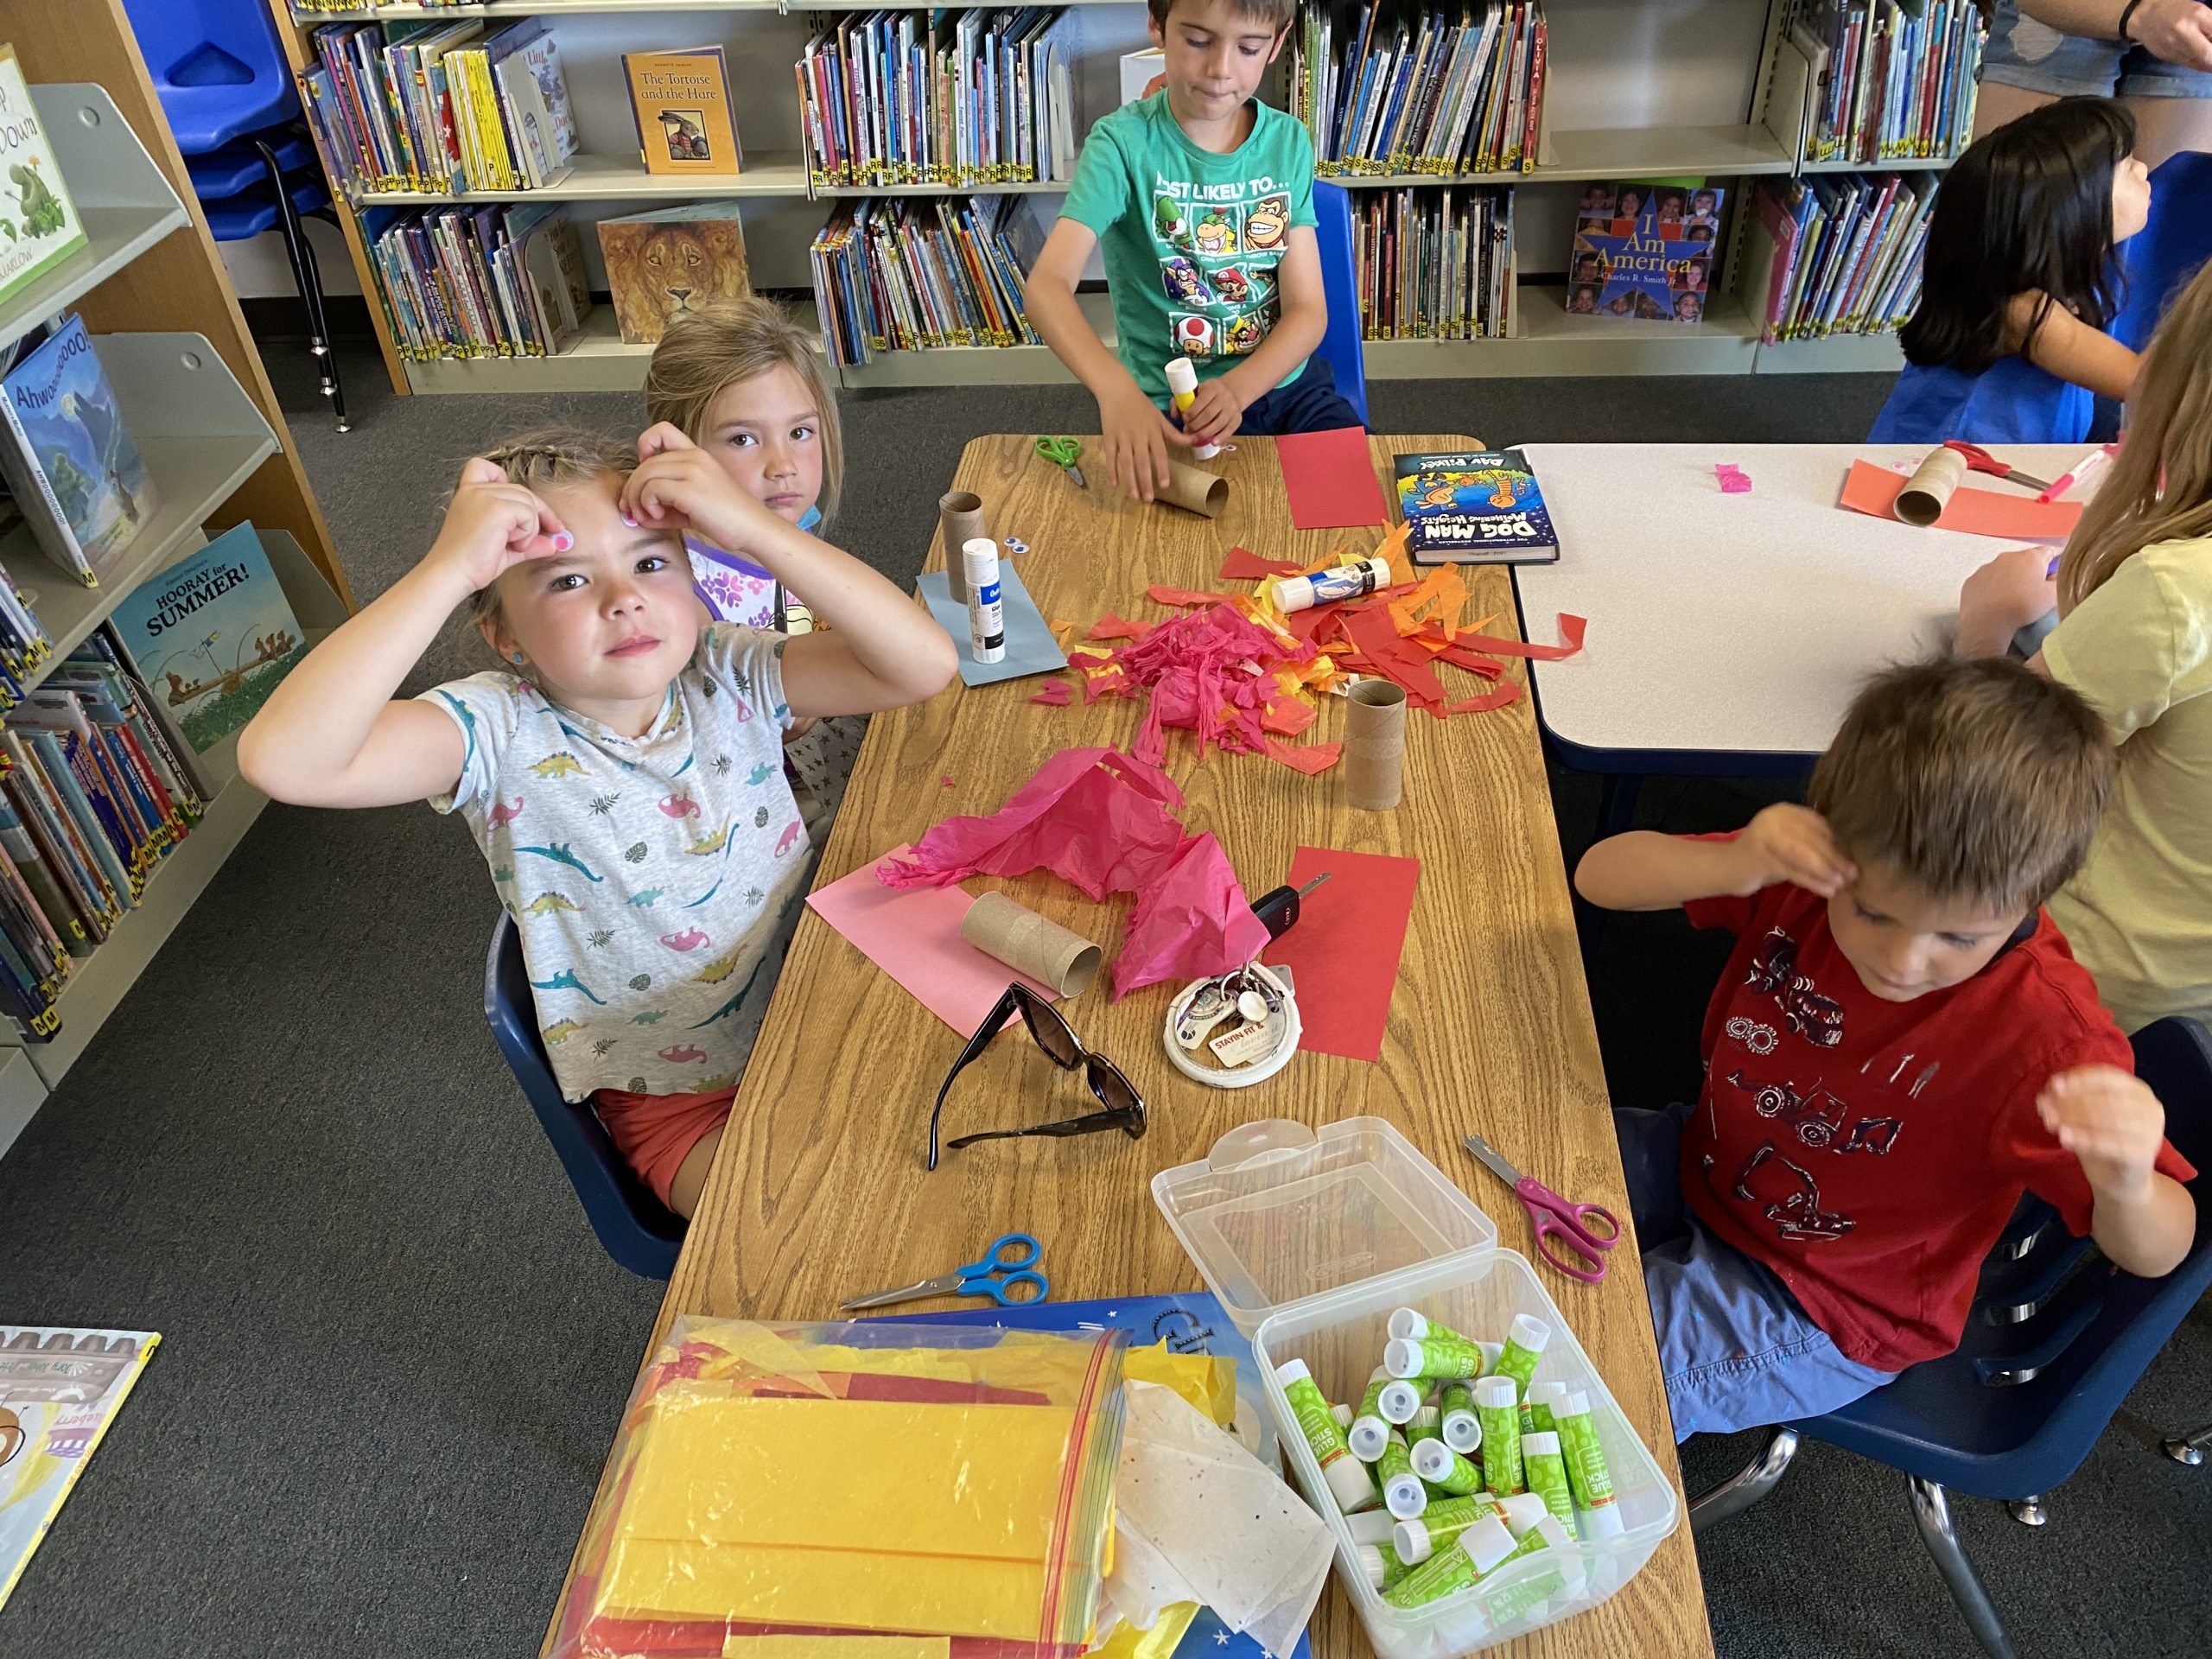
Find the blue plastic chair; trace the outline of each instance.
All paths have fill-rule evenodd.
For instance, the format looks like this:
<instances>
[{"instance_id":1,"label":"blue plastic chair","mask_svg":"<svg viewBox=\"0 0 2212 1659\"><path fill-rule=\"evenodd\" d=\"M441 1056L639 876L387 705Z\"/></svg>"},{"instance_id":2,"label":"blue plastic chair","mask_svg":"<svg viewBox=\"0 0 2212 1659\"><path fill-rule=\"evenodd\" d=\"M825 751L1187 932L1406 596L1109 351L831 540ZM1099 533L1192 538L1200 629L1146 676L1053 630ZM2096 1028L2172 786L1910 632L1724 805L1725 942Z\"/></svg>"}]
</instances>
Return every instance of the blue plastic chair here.
<instances>
[{"instance_id":1,"label":"blue plastic chair","mask_svg":"<svg viewBox=\"0 0 2212 1659\"><path fill-rule=\"evenodd\" d=\"M1318 180L1313 187L1316 229L1328 315L1326 331L1315 353L1332 366L1339 392L1358 414L1362 426L1370 424L1350 200L1344 187Z\"/></svg>"},{"instance_id":2,"label":"blue plastic chair","mask_svg":"<svg viewBox=\"0 0 2212 1659\"><path fill-rule=\"evenodd\" d=\"M686 1230L686 1222L666 1208L629 1169L590 1104L566 1102L555 1078L538 1031L536 1007L517 930L504 911L492 937L486 967L485 1014L492 1033L549 1138L604 1249L619 1264L643 1277L666 1281L671 1274Z\"/></svg>"},{"instance_id":3,"label":"blue plastic chair","mask_svg":"<svg viewBox=\"0 0 2212 1659\"><path fill-rule=\"evenodd\" d=\"M341 432L350 429L331 339L315 257L300 221L304 213L335 221L318 160L304 135L295 85L277 39L274 18L263 0L124 0L135 36L215 240L239 241L275 227L282 232L308 321L312 358Z\"/></svg>"},{"instance_id":4,"label":"blue plastic chair","mask_svg":"<svg viewBox=\"0 0 2212 1659\"><path fill-rule=\"evenodd\" d=\"M1946 1489L2005 1502L2017 1520L2039 1527L2047 1519L2043 1497L2074 1473L2149 1364L2212 1282L2212 1039L2196 1023L2170 1017L2133 1036L2137 1071L2166 1106L2168 1140L2206 1176L2188 1186L2198 1211L2196 1237L2185 1260L2163 1280L2142 1280L2109 1267L2088 1241L2070 1236L2047 1205L2027 1199L1985 1267L1961 1347L1955 1354L1910 1368L1894 1382L1833 1414L1777 1428L1752 1463L1691 1503L1693 1529L1700 1532L1764 1497L1788 1468L1802 1434L1904 1471L1920 1535L1974 1635L1992 1659L2012 1659L2012 1651L1994 1608L1963 1551L1950 1517Z\"/></svg>"},{"instance_id":5,"label":"blue plastic chair","mask_svg":"<svg viewBox=\"0 0 2212 1659\"><path fill-rule=\"evenodd\" d=\"M2121 245L2128 285L2123 308L2112 330L2115 337L2139 353L2145 348L2171 298L2212 255L2212 154L2184 152L2170 156L2152 175L2152 205L2145 229Z\"/></svg>"}]
</instances>

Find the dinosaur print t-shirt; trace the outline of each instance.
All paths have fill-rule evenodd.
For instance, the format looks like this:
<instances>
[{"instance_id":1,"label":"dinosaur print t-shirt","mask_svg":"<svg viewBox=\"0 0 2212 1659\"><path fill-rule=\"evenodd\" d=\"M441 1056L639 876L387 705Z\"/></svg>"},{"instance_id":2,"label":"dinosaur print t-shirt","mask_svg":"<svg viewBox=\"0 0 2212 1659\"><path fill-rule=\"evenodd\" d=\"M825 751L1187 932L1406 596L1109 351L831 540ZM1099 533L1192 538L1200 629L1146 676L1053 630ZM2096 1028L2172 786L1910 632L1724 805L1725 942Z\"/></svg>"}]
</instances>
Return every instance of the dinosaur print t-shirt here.
<instances>
[{"instance_id":1,"label":"dinosaur print t-shirt","mask_svg":"<svg viewBox=\"0 0 2212 1659\"><path fill-rule=\"evenodd\" d=\"M1293 226L1313 226L1314 151L1306 127L1279 109L1255 102L1254 128L1238 149L1223 156L1202 149L1181 130L1164 91L1120 109L1093 124L1061 212L1099 236L1115 315L1121 359L1148 396L1164 407L1169 402L1164 365L1173 353L1190 357L1201 380L1217 376L1258 346L1281 315L1277 270Z\"/></svg>"},{"instance_id":2,"label":"dinosaur print t-shirt","mask_svg":"<svg viewBox=\"0 0 2212 1659\"><path fill-rule=\"evenodd\" d=\"M1866 990L1831 933L1825 898L1781 884L1747 897L1697 900L1683 906L1693 925L1728 929L1737 941L1705 1020L1703 1099L1683 1133L1680 1176L1692 1210L1719 1238L1770 1268L1847 1358L1891 1372L1957 1347L1980 1268L2024 1188L2052 1204L2075 1234L2089 1230L2094 1198L2080 1163L2041 1123L2035 1099L2054 1073L2096 1064L2132 1070L2132 1052L2048 915L1971 979L1903 1003L1878 999ZM2158 1167L2179 1181L2195 1173L2171 1146L2162 1146Z\"/></svg>"},{"instance_id":3,"label":"dinosaur print t-shirt","mask_svg":"<svg viewBox=\"0 0 2212 1659\"><path fill-rule=\"evenodd\" d=\"M497 671L439 685L421 698L448 711L463 731L467 758L454 792L429 802L439 812L460 811L487 860L501 900L518 928L543 1040L565 1097L579 1102L602 1087L649 1094L707 1092L730 1085L741 1071L779 963L780 921L804 897L810 849L782 766L781 734L791 720L781 690L781 636L739 626L709 625L652 729L634 740L551 702L526 680Z\"/></svg>"}]
</instances>

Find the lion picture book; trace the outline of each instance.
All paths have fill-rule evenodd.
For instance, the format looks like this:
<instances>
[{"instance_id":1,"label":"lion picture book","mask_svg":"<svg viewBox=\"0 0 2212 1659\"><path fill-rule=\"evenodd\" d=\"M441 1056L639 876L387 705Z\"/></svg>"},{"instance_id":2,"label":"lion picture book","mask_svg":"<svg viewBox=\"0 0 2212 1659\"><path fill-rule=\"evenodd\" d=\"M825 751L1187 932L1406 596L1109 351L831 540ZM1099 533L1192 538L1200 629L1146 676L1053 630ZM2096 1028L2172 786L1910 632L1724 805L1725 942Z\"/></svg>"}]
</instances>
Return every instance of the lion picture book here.
<instances>
[{"instance_id":1,"label":"lion picture book","mask_svg":"<svg viewBox=\"0 0 2212 1659\"><path fill-rule=\"evenodd\" d=\"M625 54L622 61L645 170L653 175L736 174L741 171L741 156L732 111L732 99L724 48L718 45L671 51Z\"/></svg>"},{"instance_id":2,"label":"lion picture book","mask_svg":"<svg viewBox=\"0 0 2212 1659\"><path fill-rule=\"evenodd\" d=\"M600 220L597 228L612 301L623 341L629 344L658 344L670 324L719 300L740 297L749 291L745 244L737 202L703 201Z\"/></svg>"}]
</instances>

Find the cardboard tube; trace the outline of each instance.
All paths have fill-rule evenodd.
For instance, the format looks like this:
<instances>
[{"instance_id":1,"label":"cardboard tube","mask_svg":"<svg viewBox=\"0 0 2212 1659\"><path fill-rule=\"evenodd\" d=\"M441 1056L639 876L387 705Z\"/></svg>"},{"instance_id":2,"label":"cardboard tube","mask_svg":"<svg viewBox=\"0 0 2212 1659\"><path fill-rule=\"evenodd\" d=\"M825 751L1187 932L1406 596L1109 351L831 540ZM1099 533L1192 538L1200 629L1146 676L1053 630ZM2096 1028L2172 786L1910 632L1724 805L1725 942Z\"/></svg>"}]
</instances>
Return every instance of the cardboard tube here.
<instances>
[{"instance_id":1,"label":"cardboard tube","mask_svg":"<svg viewBox=\"0 0 2212 1659\"><path fill-rule=\"evenodd\" d=\"M965 941L1065 998L1079 995L1095 980L1103 963L1102 948L997 892L979 895L963 918L961 931Z\"/></svg>"},{"instance_id":2,"label":"cardboard tube","mask_svg":"<svg viewBox=\"0 0 2212 1659\"><path fill-rule=\"evenodd\" d=\"M1372 811L1395 809L1402 798L1406 699L1403 689L1386 679L1363 679L1349 690L1343 751L1348 798L1354 807Z\"/></svg>"},{"instance_id":3,"label":"cardboard tube","mask_svg":"<svg viewBox=\"0 0 2212 1659\"><path fill-rule=\"evenodd\" d=\"M1169 464L1170 480L1166 487L1158 492L1156 499L1210 518L1217 516L1227 503L1230 487L1228 480L1173 461Z\"/></svg>"},{"instance_id":4,"label":"cardboard tube","mask_svg":"<svg viewBox=\"0 0 2212 1659\"><path fill-rule=\"evenodd\" d=\"M1931 453L1912 474L1895 501L1893 511L1897 519L1916 527L1933 525L1968 469L1965 457L1948 448L1939 448Z\"/></svg>"},{"instance_id":5,"label":"cardboard tube","mask_svg":"<svg viewBox=\"0 0 2212 1659\"><path fill-rule=\"evenodd\" d=\"M967 541L988 537L981 498L970 493L955 492L942 495L939 501L942 535L950 595L955 605L966 606L967 590L962 561L962 549Z\"/></svg>"}]
</instances>

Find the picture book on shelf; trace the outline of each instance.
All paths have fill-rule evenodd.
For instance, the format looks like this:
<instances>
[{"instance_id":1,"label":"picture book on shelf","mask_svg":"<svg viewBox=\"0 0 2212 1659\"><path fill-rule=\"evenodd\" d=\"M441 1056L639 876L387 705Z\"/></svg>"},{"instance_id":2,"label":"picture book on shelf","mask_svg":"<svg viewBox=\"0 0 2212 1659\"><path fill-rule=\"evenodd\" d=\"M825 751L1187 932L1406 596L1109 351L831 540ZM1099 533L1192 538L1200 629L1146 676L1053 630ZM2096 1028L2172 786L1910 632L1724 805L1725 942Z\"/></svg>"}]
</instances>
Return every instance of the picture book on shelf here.
<instances>
[{"instance_id":1,"label":"picture book on shelf","mask_svg":"<svg viewBox=\"0 0 2212 1659\"><path fill-rule=\"evenodd\" d=\"M0 470L42 550L87 587L97 587L159 504L158 493L129 430L81 318L73 315L0 379Z\"/></svg>"},{"instance_id":2,"label":"picture book on shelf","mask_svg":"<svg viewBox=\"0 0 2212 1659\"><path fill-rule=\"evenodd\" d=\"M741 297L749 292L745 244L738 203L703 201L598 221L597 229L611 296L623 340L630 344L658 344L668 326L718 300Z\"/></svg>"},{"instance_id":3,"label":"picture book on shelf","mask_svg":"<svg viewBox=\"0 0 2212 1659\"><path fill-rule=\"evenodd\" d=\"M0 1325L0 1605L3 1605L59 1510L162 1339L157 1332Z\"/></svg>"},{"instance_id":4,"label":"picture book on shelf","mask_svg":"<svg viewBox=\"0 0 2212 1659\"><path fill-rule=\"evenodd\" d=\"M1556 563L1560 552L1538 481L1518 449L1400 455L1396 459L1396 492L1402 518L1410 527L1407 549L1416 564Z\"/></svg>"},{"instance_id":5,"label":"picture book on shelf","mask_svg":"<svg viewBox=\"0 0 2212 1659\"><path fill-rule=\"evenodd\" d=\"M1694 323L1701 321L1712 283L1725 190L1698 181L1630 181L1588 183L1581 188L1570 254L1566 310L1569 314Z\"/></svg>"},{"instance_id":6,"label":"picture book on shelf","mask_svg":"<svg viewBox=\"0 0 2212 1659\"><path fill-rule=\"evenodd\" d=\"M741 172L741 155L735 129L724 48L718 45L671 51L626 54L622 60L644 164L654 175L711 174L731 175Z\"/></svg>"},{"instance_id":7,"label":"picture book on shelf","mask_svg":"<svg viewBox=\"0 0 2212 1659\"><path fill-rule=\"evenodd\" d=\"M4 297L86 245L86 237L11 45L0 44L0 297Z\"/></svg>"},{"instance_id":8,"label":"picture book on shelf","mask_svg":"<svg viewBox=\"0 0 2212 1659\"><path fill-rule=\"evenodd\" d=\"M195 753L204 753L247 722L307 650L299 626L252 525L243 523L172 567L143 581L113 612L113 631L136 673L166 709Z\"/></svg>"}]
</instances>

